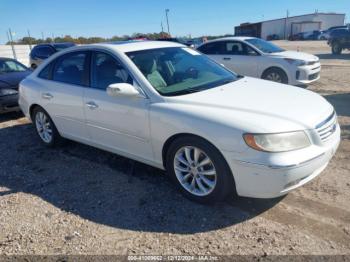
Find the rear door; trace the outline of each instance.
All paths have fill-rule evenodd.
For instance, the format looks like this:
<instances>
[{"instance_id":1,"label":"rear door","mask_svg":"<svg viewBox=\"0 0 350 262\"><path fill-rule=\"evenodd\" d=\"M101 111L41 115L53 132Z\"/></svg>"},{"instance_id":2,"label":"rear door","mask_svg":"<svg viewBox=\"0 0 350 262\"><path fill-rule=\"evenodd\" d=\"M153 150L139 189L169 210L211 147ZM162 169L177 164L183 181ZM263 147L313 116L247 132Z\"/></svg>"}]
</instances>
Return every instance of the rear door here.
<instances>
[{"instance_id":1,"label":"rear door","mask_svg":"<svg viewBox=\"0 0 350 262\"><path fill-rule=\"evenodd\" d=\"M85 125L85 118L83 104L83 95L85 87L88 85L88 72L89 52L83 51L78 51L76 52L71 52L60 57L50 64L48 68L44 68L40 74L45 75L45 70L50 71L47 75L48 80L42 80L42 86L44 87L41 93L41 98L42 104L53 120L59 131L64 136L77 140L88 140L88 134Z\"/></svg>"}]
</instances>

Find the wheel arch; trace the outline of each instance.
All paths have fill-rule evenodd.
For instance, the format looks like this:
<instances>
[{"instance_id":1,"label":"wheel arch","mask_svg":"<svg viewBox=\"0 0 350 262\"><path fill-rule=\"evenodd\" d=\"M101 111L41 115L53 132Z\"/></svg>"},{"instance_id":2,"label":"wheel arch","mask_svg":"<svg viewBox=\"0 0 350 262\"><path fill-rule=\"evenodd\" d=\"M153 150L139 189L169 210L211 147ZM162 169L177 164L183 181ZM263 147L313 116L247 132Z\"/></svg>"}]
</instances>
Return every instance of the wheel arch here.
<instances>
[{"instance_id":1,"label":"wheel arch","mask_svg":"<svg viewBox=\"0 0 350 262\"><path fill-rule=\"evenodd\" d=\"M44 111L44 108L38 104L32 104L29 108L29 115L32 121L33 121L33 113L35 108L39 107L43 109Z\"/></svg>"},{"instance_id":2,"label":"wheel arch","mask_svg":"<svg viewBox=\"0 0 350 262\"><path fill-rule=\"evenodd\" d=\"M270 66L264 69L260 77L262 80L263 78L265 73L269 70L275 69L280 70L285 74L287 78L287 81L289 84L290 80L290 76L287 70L286 71L283 67L276 65L272 65L274 66Z\"/></svg>"},{"instance_id":3,"label":"wheel arch","mask_svg":"<svg viewBox=\"0 0 350 262\"><path fill-rule=\"evenodd\" d=\"M208 143L217 149L218 151L225 160L227 165L229 166L226 159L225 158L217 146L209 140L202 136L191 133L178 133L171 136L167 139L163 145L162 150L162 160L164 168L166 168L166 155L171 145L175 140L180 138L183 137L194 137L202 140Z\"/></svg>"},{"instance_id":4,"label":"wheel arch","mask_svg":"<svg viewBox=\"0 0 350 262\"><path fill-rule=\"evenodd\" d=\"M166 156L169 149L172 143L177 139L181 137L192 137L203 140L204 141L214 147L219 153L224 161L224 163L226 167L231 175L232 183L233 181L232 187L233 185L234 194L237 194L236 183L236 181L233 173L227 161L227 160L220 150L211 142L207 139L201 136L190 133L178 133L171 136L167 139L163 145L162 152L162 160L164 168L166 169Z\"/></svg>"}]
</instances>

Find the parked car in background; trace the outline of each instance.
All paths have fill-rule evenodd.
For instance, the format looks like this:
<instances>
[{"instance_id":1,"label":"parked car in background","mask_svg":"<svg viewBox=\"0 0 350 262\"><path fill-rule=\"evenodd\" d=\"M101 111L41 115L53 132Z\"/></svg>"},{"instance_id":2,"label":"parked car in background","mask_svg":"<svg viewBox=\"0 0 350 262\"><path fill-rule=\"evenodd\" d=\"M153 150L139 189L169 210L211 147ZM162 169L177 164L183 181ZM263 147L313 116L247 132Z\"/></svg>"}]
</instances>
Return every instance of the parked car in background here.
<instances>
[{"instance_id":1,"label":"parked car in background","mask_svg":"<svg viewBox=\"0 0 350 262\"><path fill-rule=\"evenodd\" d=\"M329 46L331 46L332 52L332 54L341 54L342 50L347 49L349 49L350 51L350 29L348 26L347 28L335 29L331 31L330 36L328 42Z\"/></svg>"},{"instance_id":2,"label":"parked car in background","mask_svg":"<svg viewBox=\"0 0 350 262\"><path fill-rule=\"evenodd\" d=\"M293 41L300 40L319 40L319 36L321 35L321 31L317 30L313 30L315 31L301 32L300 32L289 37L289 40Z\"/></svg>"},{"instance_id":3,"label":"parked car in background","mask_svg":"<svg viewBox=\"0 0 350 262\"><path fill-rule=\"evenodd\" d=\"M21 81L32 72L31 70L22 64L17 61L13 59L7 58L0 58L0 113L2 113L19 110L18 103L18 86L20 81Z\"/></svg>"},{"instance_id":4,"label":"parked car in background","mask_svg":"<svg viewBox=\"0 0 350 262\"><path fill-rule=\"evenodd\" d=\"M196 48L202 44L204 42L200 39L192 39L188 40L184 43L185 45L190 47L192 48Z\"/></svg>"},{"instance_id":5,"label":"parked car in background","mask_svg":"<svg viewBox=\"0 0 350 262\"><path fill-rule=\"evenodd\" d=\"M75 45L74 43L67 42L65 43L57 43L39 44L34 47L31 51L29 57L30 55L30 66L33 70L34 69L39 65L41 64L43 60L47 59L49 57L53 54L66 48L71 47Z\"/></svg>"},{"instance_id":6,"label":"parked car in background","mask_svg":"<svg viewBox=\"0 0 350 262\"><path fill-rule=\"evenodd\" d=\"M294 34L290 36L289 35L289 40L292 41L304 40L304 34L302 33L296 33L298 34Z\"/></svg>"},{"instance_id":7,"label":"parked car in background","mask_svg":"<svg viewBox=\"0 0 350 262\"><path fill-rule=\"evenodd\" d=\"M320 33L318 37L318 40L328 40L329 36L329 31L327 30L322 30L324 31L320 31Z\"/></svg>"},{"instance_id":8,"label":"parked car in background","mask_svg":"<svg viewBox=\"0 0 350 262\"><path fill-rule=\"evenodd\" d=\"M273 35L268 35L267 38L268 41L277 40L279 40L280 39L278 35L276 34L271 34Z\"/></svg>"},{"instance_id":9,"label":"parked car in background","mask_svg":"<svg viewBox=\"0 0 350 262\"><path fill-rule=\"evenodd\" d=\"M190 199L206 203L220 200L236 193L241 196L268 198L283 195L315 178L323 171L334 154L340 141L340 130L334 108L322 97L314 92L290 86L237 75L197 51L177 43L153 41L90 45L75 47L52 56L20 84L20 105L25 115L33 121L39 138L46 146L54 146L64 137L122 155L165 170L180 191Z\"/></svg>"},{"instance_id":10,"label":"parked car in background","mask_svg":"<svg viewBox=\"0 0 350 262\"><path fill-rule=\"evenodd\" d=\"M321 32L321 33L318 38L320 39L318 40L328 40L330 36L331 31L337 29L346 29L350 26L348 25L343 25L345 26L340 26L330 27L329 29L322 31Z\"/></svg>"},{"instance_id":11,"label":"parked car in background","mask_svg":"<svg viewBox=\"0 0 350 262\"><path fill-rule=\"evenodd\" d=\"M239 74L273 81L286 84L297 85L306 85L319 79L321 67L318 57L313 55L294 51L287 51L277 46L272 43L258 38L248 37L231 37L227 38L223 38L210 41L198 47L199 51L207 55L219 63L224 65L231 70Z\"/></svg>"},{"instance_id":12,"label":"parked car in background","mask_svg":"<svg viewBox=\"0 0 350 262\"><path fill-rule=\"evenodd\" d=\"M315 31L305 32L304 33L303 39L306 40L318 40L320 35L321 35L321 31L319 30L313 30Z\"/></svg>"}]
</instances>

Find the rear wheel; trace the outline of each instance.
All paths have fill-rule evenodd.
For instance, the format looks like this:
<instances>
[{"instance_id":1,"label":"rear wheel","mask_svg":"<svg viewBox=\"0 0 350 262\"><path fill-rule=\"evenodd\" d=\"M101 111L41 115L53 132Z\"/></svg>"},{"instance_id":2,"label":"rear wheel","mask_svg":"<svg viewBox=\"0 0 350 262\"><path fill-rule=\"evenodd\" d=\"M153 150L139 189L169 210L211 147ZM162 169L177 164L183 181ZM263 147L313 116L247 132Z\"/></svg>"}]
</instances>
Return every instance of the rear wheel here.
<instances>
[{"instance_id":1,"label":"rear wheel","mask_svg":"<svg viewBox=\"0 0 350 262\"><path fill-rule=\"evenodd\" d=\"M282 69L278 68L272 68L268 69L263 73L262 78L263 79L275 82L286 84L288 84L288 78L286 74Z\"/></svg>"},{"instance_id":2,"label":"rear wheel","mask_svg":"<svg viewBox=\"0 0 350 262\"><path fill-rule=\"evenodd\" d=\"M43 144L50 147L56 146L58 143L62 142L62 138L59 134L53 122L48 114L45 110L40 107L36 107L33 111L32 118L33 121L38 135Z\"/></svg>"},{"instance_id":3,"label":"rear wheel","mask_svg":"<svg viewBox=\"0 0 350 262\"><path fill-rule=\"evenodd\" d=\"M167 152L166 161L167 172L174 183L181 192L189 199L202 203L210 203L222 200L230 194L234 194L235 191L234 180L230 170L225 160L217 149L212 145L206 141L197 137L189 137L180 138L174 141Z\"/></svg>"},{"instance_id":4,"label":"rear wheel","mask_svg":"<svg viewBox=\"0 0 350 262\"><path fill-rule=\"evenodd\" d=\"M338 55L341 54L342 50L342 49L339 43L336 42L332 44L332 54Z\"/></svg>"}]
</instances>

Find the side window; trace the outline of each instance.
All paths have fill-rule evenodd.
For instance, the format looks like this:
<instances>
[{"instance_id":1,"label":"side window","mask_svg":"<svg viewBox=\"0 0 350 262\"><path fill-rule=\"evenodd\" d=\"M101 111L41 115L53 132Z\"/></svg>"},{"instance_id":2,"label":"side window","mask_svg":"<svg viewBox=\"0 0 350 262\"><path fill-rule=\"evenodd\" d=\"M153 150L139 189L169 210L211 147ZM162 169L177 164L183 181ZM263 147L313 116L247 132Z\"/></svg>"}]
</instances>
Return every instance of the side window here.
<instances>
[{"instance_id":1,"label":"side window","mask_svg":"<svg viewBox=\"0 0 350 262\"><path fill-rule=\"evenodd\" d=\"M244 47L246 55L251 56L257 56L260 54L258 53L251 47L245 44L244 43Z\"/></svg>"},{"instance_id":2,"label":"side window","mask_svg":"<svg viewBox=\"0 0 350 262\"><path fill-rule=\"evenodd\" d=\"M46 80L50 79L50 73L52 65L52 63L48 64L50 65L45 66L45 68L41 70L41 71L38 75L38 77L44 79L48 79Z\"/></svg>"},{"instance_id":3,"label":"side window","mask_svg":"<svg viewBox=\"0 0 350 262\"><path fill-rule=\"evenodd\" d=\"M56 52L51 47L47 46L43 46L41 47L37 47L37 49L35 51L35 56L41 59L45 59L52 55L52 54Z\"/></svg>"},{"instance_id":4,"label":"side window","mask_svg":"<svg viewBox=\"0 0 350 262\"><path fill-rule=\"evenodd\" d=\"M249 46L244 43L235 41L230 41L225 43L225 54L232 55L236 55L253 56L258 55L258 53Z\"/></svg>"},{"instance_id":5,"label":"side window","mask_svg":"<svg viewBox=\"0 0 350 262\"><path fill-rule=\"evenodd\" d=\"M222 54L223 52L223 43L221 42L213 42L211 43L205 44L198 48L199 51L205 54Z\"/></svg>"},{"instance_id":6,"label":"side window","mask_svg":"<svg viewBox=\"0 0 350 262\"><path fill-rule=\"evenodd\" d=\"M133 82L132 78L119 62L114 58L110 55L102 52L93 52L92 58L91 75L91 87L98 89L105 90L110 84L119 83L128 83L132 84Z\"/></svg>"},{"instance_id":7,"label":"side window","mask_svg":"<svg viewBox=\"0 0 350 262\"><path fill-rule=\"evenodd\" d=\"M53 71L53 80L60 82L77 85L81 85L82 86L87 84L84 80L84 71L87 58L87 52L75 52L71 53L65 55L58 58Z\"/></svg>"},{"instance_id":8,"label":"side window","mask_svg":"<svg viewBox=\"0 0 350 262\"><path fill-rule=\"evenodd\" d=\"M229 41L231 42L225 42L225 54L234 55L244 55L243 44L240 42L235 42Z\"/></svg>"}]
</instances>

